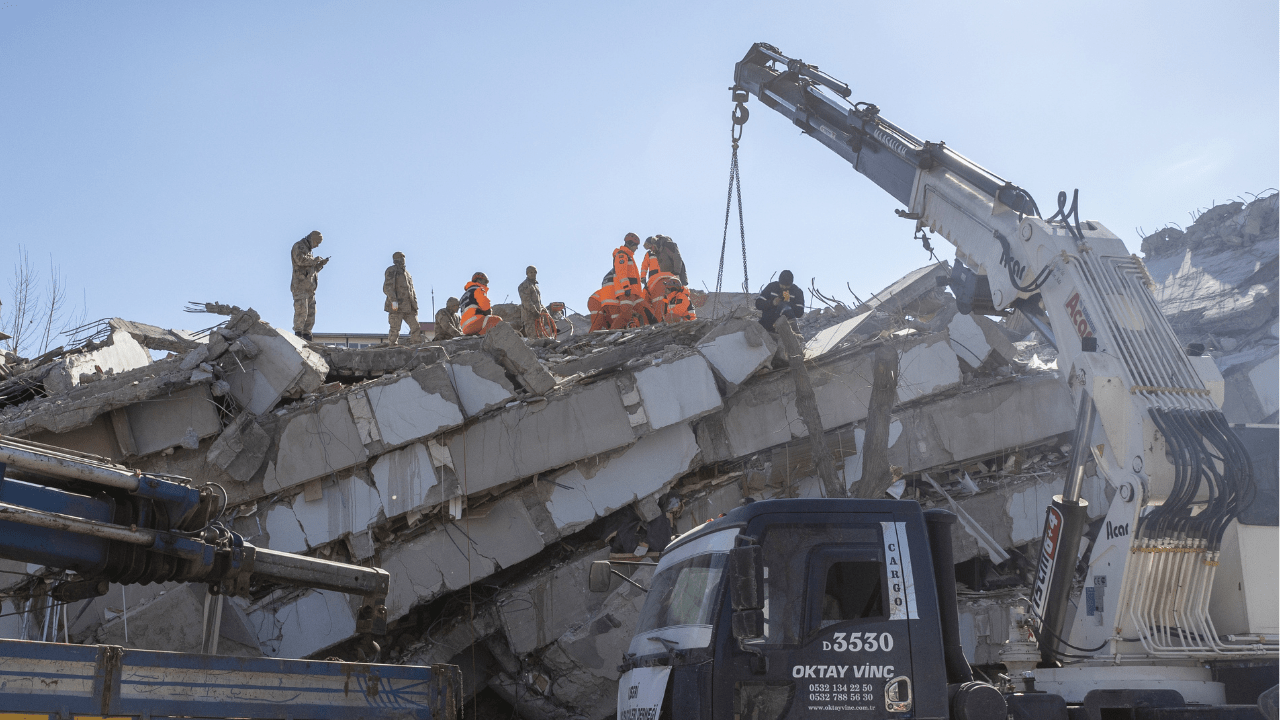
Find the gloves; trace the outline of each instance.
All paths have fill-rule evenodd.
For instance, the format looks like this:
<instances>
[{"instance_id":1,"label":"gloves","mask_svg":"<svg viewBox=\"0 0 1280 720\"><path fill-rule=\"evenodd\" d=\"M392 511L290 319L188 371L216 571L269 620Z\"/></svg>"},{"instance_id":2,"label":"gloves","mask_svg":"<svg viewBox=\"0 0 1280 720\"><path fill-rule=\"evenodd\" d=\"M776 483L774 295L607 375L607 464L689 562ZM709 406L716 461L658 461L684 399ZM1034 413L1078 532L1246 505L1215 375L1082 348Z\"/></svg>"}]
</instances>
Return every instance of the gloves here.
<instances>
[{"instance_id":1,"label":"gloves","mask_svg":"<svg viewBox=\"0 0 1280 720\"><path fill-rule=\"evenodd\" d=\"M772 305L776 306L780 304L783 298L779 297L775 297L772 301Z\"/></svg>"}]
</instances>

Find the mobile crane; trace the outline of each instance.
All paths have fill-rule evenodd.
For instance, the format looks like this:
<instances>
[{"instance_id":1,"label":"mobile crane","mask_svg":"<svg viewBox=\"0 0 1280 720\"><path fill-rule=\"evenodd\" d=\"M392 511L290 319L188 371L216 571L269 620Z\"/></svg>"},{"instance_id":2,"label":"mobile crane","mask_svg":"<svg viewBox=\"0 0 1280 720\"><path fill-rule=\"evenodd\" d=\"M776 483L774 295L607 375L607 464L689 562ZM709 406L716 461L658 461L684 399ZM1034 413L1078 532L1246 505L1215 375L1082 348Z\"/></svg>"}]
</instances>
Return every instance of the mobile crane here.
<instances>
[{"instance_id":1,"label":"mobile crane","mask_svg":"<svg viewBox=\"0 0 1280 720\"><path fill-rule=\"evenodd\" d=\"M356 633L385 634L388 574L384 571L255 547L220 522L228 501L225 492L211 483L197 488L186 478L134 471L102 458L9 437L0 437L0 558L68 571L49 590L50 602L63 604L104 595L110 585L175 581L207 584L212 594L247 595L251 590L281 586L323 589L362 596ZM0 639L0 720L58 717L154 717L161 716L317 720L445 720L456 717L461 672L453 666L420 667L216 656Z\"/></svg>"},{"instance_id":2,"label":"mobile crane","mask_svg":"<svg viewBox=\"0 0 1280 720\"><path fill-rule=\"evenodd\" d=\"M850 101L851 87L765 43L756 43L734 68L735 125L745 123L750 95L783 115L905 206L897 215L915 222L916 238L939 234L957 248L950 284L961 311L996 314L1020 309L1058 349L1058 364L1078 407L1073 456L1064 490L1048 508L1039 562L1026 616L1039 646L1003 688L975 680L960 646L948 512L922 511L916 503L884 500L768 500L743 506L672 541L655 570L619 683L618 720L741 718L951 718L966 720L1089 717L1212 718L1259 717L1258 706L1228 706L1212 665L1245 659L1276 667L1276 593L1250 612L1247 626L1219 632L1222 610L1212 602L1219 559L1247 543L1276 548L1275 524L1246 527L1235 521L1257 492L1247 450L1214 402L1207 384L1222 381L1211 359L1184 352L1150 291L1151 281L1141 261L1101 224L1079 218L1076 200L1059 193L1057 212L1045 219L1029 192L995 175L941 143L922 141L885 119L874 104ZM1087 510L1080 491L1089 460L1114 492L1102 532L1092 546L1084 585L1086 598L1073 613L1070 597ZM1257 573L1242 572L1239 583L1275 587L1275 554L1262 553ZM592 589L607 588L613 569L593 566Z\"/></svg>"}]
</instances>

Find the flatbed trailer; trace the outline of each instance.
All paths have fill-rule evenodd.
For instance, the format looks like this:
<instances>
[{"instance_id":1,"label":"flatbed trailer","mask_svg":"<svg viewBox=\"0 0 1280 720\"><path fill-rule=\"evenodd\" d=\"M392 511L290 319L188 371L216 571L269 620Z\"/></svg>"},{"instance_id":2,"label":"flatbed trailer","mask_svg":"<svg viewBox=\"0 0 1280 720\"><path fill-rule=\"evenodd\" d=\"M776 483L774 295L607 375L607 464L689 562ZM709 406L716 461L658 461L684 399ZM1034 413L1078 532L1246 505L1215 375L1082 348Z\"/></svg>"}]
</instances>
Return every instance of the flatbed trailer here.
<instances>
[{"instance_id":1,"label":"flatbed trailer","mask_svg":"<svg viewBox=\"0 0 1280 720\"><path fill-rule=\"evenodd\" d=\"M107 645L81 645L0 639L0 720L54 720L195 718L261 720L456 720L459 716L460 668L451 665L417 666L223 656L140 650Z\"/></svg>"}]
</instances>

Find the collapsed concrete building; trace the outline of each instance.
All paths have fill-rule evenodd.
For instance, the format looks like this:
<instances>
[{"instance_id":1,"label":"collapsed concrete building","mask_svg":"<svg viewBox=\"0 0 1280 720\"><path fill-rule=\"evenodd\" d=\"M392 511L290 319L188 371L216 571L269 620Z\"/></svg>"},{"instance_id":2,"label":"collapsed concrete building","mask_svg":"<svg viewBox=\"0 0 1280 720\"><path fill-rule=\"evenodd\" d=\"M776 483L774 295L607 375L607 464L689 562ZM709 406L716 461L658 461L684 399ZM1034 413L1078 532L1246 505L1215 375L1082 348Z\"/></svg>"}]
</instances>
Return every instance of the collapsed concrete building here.
<instances>
[{"instance_id":1,"label":"collapsed concrete building","mask_svg":"<svg viewBox=\"0 0 1280 720\"><path fill-rule=\"evenodd\" d=\"M390 630L377 657L383 662L460 665L473 707L491 706L529 718L605 718L613 713L618 667L643 601L642 592L619 580L608 594L590 594L585 580L592 560L654 557L670 538L753 498L822 496L785 352L754 318L747 295L711 296L700 321L621 332L578 334L528 342L504 325L486 336L415 346L349 350L308 344L244 309L212 303L204 309L226 319L198 336L121 320L106 321L92 341L60 356L10 364L0 387L0 432L109 459L140 471L181 476L223 487L230 502L224 521L254 545L385 568L392 577L387 603ZM971 662L994 665L1009 628L1009 610L1027 587L1047 503L1063 487L1076 415L1051 342L1017 314L999 320L961 313L937 280L950 270L941 262L911 273L855 307L832 303L801 320L805 360L840 481L852 489L860 482L874 350L887 344L899 355L899 374L889 438L890 495L953 509L963 638ZM63 608L63 619L42 609L41 590L57 571L0 561L0 636L110 643L149 649L200 651L209 601L222 607L218 652L226 654L357 659L354 599L329 591L257 588L251 598L209 598L203 588L168 585L112 587L107 595ZM1165 229L1143 241L1156 292L1183 341L1203 346L1225 377L1215 396L1234 423L1277 421L1277 196L1212 208L1185 232ZM1084 486L1091 519L1101 519L1109 504L1107 484L1089 472ZM170 354L153 363L149 350Z\"/></svg>"}]
</instances>

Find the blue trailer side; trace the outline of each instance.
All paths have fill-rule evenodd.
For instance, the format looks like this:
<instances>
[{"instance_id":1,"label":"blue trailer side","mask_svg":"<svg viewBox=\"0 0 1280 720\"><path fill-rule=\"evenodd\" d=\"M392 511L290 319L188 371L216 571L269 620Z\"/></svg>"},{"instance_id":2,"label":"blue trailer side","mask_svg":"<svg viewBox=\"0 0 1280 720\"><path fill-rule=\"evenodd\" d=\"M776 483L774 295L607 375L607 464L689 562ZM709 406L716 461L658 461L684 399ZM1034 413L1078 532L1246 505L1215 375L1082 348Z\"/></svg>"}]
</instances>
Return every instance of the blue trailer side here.
<instances>
[{"instance_id":1,"label":"blue trailer side","mask_svg":"<svg viewBox=\"0 0 1280 720\"><path fill-rule=\"evenodd\" d=\"M139 717L162 716L190 716L210 718L250 718L254 720L457 720L461 677L457 666L435 665L430 667L218 656L139 650L103 645L74 645L0 639L0 712L13 713Z\"/></svg>"}]
</instances>

